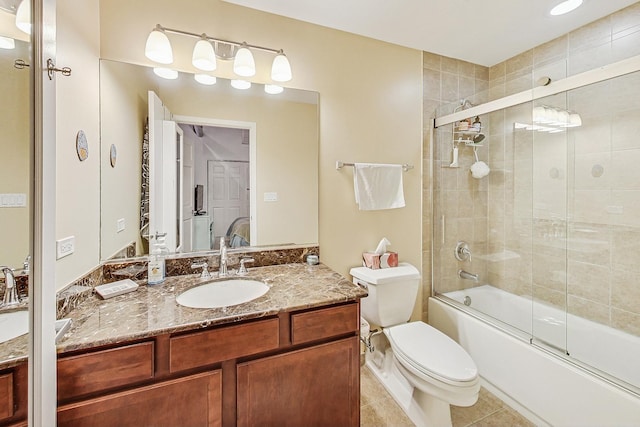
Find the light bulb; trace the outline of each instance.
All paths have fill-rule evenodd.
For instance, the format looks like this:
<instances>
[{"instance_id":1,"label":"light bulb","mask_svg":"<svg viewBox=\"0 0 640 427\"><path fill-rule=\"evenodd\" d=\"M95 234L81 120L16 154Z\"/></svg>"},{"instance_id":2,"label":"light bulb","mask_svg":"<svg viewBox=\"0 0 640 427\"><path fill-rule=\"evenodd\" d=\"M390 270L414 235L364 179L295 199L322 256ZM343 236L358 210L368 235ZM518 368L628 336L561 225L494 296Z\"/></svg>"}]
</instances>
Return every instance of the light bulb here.
<instances>
[{"instance_id":1,"label":"light bulb","mask_svg":"<svg viewBox=\"0 0 640 427\"><path fill-rule=\"evenodd\" d=\"M173 55L170 41L160 26L157 26L149 35L146 42L145 51L145 56L154 61L163 64L171 64L173 61Z\"/></svg>"},{"instance_id":2,"label":"light bulb","mask_svg":"<svg viewBox=\"0 0 640 427\"><path fill-rule=\"evenodd\" d=\"M292 79L292 74L290 64L287 58L281 50L273 60L272 67L271 76L272 80L279 82L284 82L288 81Z\"/></svg>"},{"instance_id":3,"label":"light bulb","mask_svg":"<svg viewBox=\"0 0 640 427\"><path fill-rule=\"evenodd\" d=\"M195 73L194 78L198 83L205 85L211 85L216 84L217 80L218 79L214 76L209 75L205 74L196 74Z\"/></svg>"},{"instance_id":4,"label":"light bulb","mask_svg":"<svg viewBox=\"0 0 640 427\"><path fill-rule=\"evenodd\" d=\"M0 48L3 49L15 49L15 40L12 38L1 36L0 37Z\"/></svg>"},{"instance_id":5,"label":"light bulb","mask_svg":"<svg viewBox=\"0 0 640 427\"><path fill-rule=\"evenodd\" d=\"M244 90L249 89L251 86L251 82L245 80L241 80L235 79L231 81L231 86L234 88Z\"/></svg>"},{"instance_id":6,"label":"light bulb","mask_svg":"<svg viewBox=\"0 0 640 427\"><path fill-rule=\"evenodd\" d=\"M169 68L159 67L155 67L154 69L153 67L153 72L158 76L165 79L173 80L178 78L178 71Z\"/></svg>"},{"instance_id":7,"label":"light bulb","mask_svg":"<svg viewBox=\"0 0 640 427\"><path fill-rule=\"evenodd\" d=\"M246 77L250 77L255 75L256 71L255 66L255 62L253 56L251 52L244 43L241 48L237 51L234 62L233 69L236 74L240 76Z\"/></svg>"},{"instance_id":8,"label":"light bulb","mask_svg":"<svg viewBox=\"0 0 640 427\"><path fill-rule=\"evenodd\" d=\"M16 14L16 26L22 31L27 34L31 34L31 7L30 0L23 0L18 7Z\"/></svg>"},{"instance_id":9,"label":"light bulb","mask_svg":"<svg viewBox=\"0 0 640 427\"><path fill-rule=\"evenodd\" d=\"M198 41L195 46L193 51L192 60L192 64L197 68L204 71L212 71L217 68L217 64L215 56L215 52L212 44L204 37L206 37L203 33L203 38Z\"/></svg>"},{"instance_id":10,"label":"light bulb","mask_svg":"<svg viewBox=\"0 0 640 427\"><path fill-rule=\"evenodd\" d=\"M266 84L264 87L265 92L269 94L278 94L282 93L284 89L282 86L276 85Z\"/></svg>"}]
</instances>

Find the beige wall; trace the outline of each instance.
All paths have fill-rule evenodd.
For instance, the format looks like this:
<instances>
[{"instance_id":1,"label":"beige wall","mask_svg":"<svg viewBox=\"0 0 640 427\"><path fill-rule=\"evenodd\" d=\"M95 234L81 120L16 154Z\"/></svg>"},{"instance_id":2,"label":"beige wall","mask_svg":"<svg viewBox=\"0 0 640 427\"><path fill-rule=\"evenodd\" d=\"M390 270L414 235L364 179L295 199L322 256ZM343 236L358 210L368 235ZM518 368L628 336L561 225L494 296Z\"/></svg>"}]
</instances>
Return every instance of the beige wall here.
<instances>
[{"instance_id":1,"label":"beige wall","mask_svg":"<svg viewBox=\"0 0 640 427\"><path fill-rule=\"evenodd\" d=\"M399 252L401 260L421 266L421 198L422 52L243 8L218 1L191 0L182 2L168 1L138 1L110 0L101 3L101 57L137 63L149 63L143 55L144 43L150 30L157 24L198 32L206 32L215 36L285 49L292 65L294 77L290 86L320 92L319 237L323 262L347 276L350 267L359 264L361 251L373 249L381 237L386 236L393 244L392 249ZM417 167L403 176L407 208L378 212L359 212L354 202L351 169L335 170L336 160L348 161L410 163ZM176 39L173 44L178 68L192 70L189 61L193 42ZM267 82L270 55L257 53L256 60L259 71L255 81ZM218 76L231 77L229 67L221 63Z\"/></svg>"},{"instance_id":2,"label":"beige wall","mask_svg":"<svg viewBox=\"0 0 640 427\"><path fill-rule=\"evenodd\" d=\"M29 73L28 69L21 70L14 68L14 60L22 59L29 63L29 44L21 41L16 41L16 48L12 50L0 49L0 80L3 100L0 104L1 129L0 142L0 194L25 194L27 206L23 207L0 207L0 235L2 239L0 246L0 265L6 265L15 268L21 267L24 260L29 253L29 206L31 202L29 195L30 174L29 149L30 128L29 123Z\"/></svg>"},{"instance_id":3,"label":"beige wall","mask_svg":"<svg viewBox=\"0 0 640 427\"><path fill-rule=\"evenodd\" d=\"M103 61L100 66L101 104L101 200L101 212L100 255L102 259L108 259L133 241L140 252L142 242L140 238L141 163L142 153L142 145L145 121L148 115L147 91L154 88L148 78L148 71L135 66ZM113 143L116 147L117 155L115 167L110 165L110 148ZM117 220L125 218L125 230L117 233Z\"/></svg>"},{"instance_id":4,"label":"beige wall","mask_svg":"<svg viewBox=\"0 0 640 427\"><path fill-rule=\"evenodd\" d=\"M99 9L97 0L89 0L80 2L69 0L58 0L57 5L57 66L73 68L71 76L65 77L58 74L56 78L56 213L56 240L75 235L75 253L59 260L56 265L56 290L83 275L99 263L100 197L99 163L100 159L99 100ZM89 158L81 163L76 153L76 136L79 130L83 130L88 138ZM55 242L44 242L51 245Z\"/></svg>"},{"instance_id":5,"label":"beige wall","mask_svg":"<svg viewBox=\"0 0 640 427\"><path fill-rule=\"evenodd\" d=\"M57 238L76 235L76 253L58 262L58 288L87 272L99 262L99 246L98 89L98 57L137 63L149 63L143 55L144 44L149 31L157 24L285 49L295 74L290 86L320 92L319 235L323 262L347 276L350 267L359 264L361 251L373 249L381 237L387 236L402 260L421 266L421 166L422 85L421 52L216 1L191 0L183 2L110 0L101 2L99 23L96 16L95 1L71 5L70 1L59 1L59 63L76 68L72 77L58 79L58 177ZM351 173L348 168L337 172L334 167L337 160L349 161L409 163L417 167L404 176L406 208L379 212L359 212L354 204ZM177 68L192 70L189 61L192 41L177 38L173 43ZM81 163L74 158L73 143L78 129L84 129L89 137L90 159ZM255 82L267 82L271 55L256 53L258 71ZM217 74L223 77L232 77L229 65L221 64Z\"/></svg>"}]
</instances>

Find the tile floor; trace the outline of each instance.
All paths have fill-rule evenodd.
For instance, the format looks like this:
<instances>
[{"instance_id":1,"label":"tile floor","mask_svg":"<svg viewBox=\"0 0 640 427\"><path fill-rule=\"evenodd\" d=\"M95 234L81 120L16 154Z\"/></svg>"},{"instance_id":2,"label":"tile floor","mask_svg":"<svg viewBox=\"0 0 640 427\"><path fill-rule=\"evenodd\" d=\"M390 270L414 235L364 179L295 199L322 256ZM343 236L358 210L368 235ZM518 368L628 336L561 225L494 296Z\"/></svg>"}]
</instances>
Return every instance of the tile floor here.
<instances>
[{"instance_id":1,"label":"tile floor","mask_svg":"<svg viewBox=\"0 0 640 427\"><path fill-rule=\"evenodd\" d=\"M367 367L363 366L361 370L361 427L410 427L414 425ZM452 421L453 427L531 427L533 424L482 387L477 404L470 407L452 407Z\"/></svg>"}]
</instances>

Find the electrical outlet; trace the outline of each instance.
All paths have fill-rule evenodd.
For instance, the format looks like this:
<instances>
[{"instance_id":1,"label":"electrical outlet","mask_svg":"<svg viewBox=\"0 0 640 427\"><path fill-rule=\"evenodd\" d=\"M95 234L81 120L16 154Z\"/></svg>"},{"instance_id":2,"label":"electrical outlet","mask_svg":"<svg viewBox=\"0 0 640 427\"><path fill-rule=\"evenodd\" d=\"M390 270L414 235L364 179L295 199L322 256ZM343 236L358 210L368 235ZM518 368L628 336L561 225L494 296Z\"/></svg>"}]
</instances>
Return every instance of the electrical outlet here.
<instances>
[{"instance_id":1,"label":"electrical outlet","mask_svg":"<svg viewBox=\"0 0 640 427\"><path fill-rule=\"evenodd\" d=\"M117 231L118 233L124 231L125 229L125 219L123 218L117 220Z\"/></svg>"},{"instance_id":2,"label":"electrical outlet","mask_svg":"<svg viewBox=\"0 0 640 427\"><path fill-rule=\"evenodd\" d=\"M60 259L67 256L72 254L75 249L75 236L70 236L56 241L56 248L57 258L55 259Z\"/></svg>"}]
</instances>

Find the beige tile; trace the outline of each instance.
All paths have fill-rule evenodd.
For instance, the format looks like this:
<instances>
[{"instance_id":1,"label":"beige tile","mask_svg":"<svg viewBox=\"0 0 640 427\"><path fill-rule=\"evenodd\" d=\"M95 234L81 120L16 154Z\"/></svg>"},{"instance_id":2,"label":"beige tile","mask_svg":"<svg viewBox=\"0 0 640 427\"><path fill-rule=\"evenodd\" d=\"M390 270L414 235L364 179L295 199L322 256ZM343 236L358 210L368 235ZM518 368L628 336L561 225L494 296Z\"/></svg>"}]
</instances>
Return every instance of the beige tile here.
<instances>
[{"instance_id":1,"label":"beige tile","mask_svg":"<svg viewBox=\"0 0 640 427\"><path fill-rule=\"evenodd\" d=\"M532 427L535 425L529 421L511 408L506 407L480 420L472 425L472 427L503 427L507 426L512 427Z\"/></svg>"},{"instance_id":2,"label":"beige tile","mask_svg":"<svg viewBox=\"0 0 640 427\"><path fill-rule=\"evenodd\" d=\"M439 55L424 51L423 54L423 67L426 69L440 71L441 67L441 56Z\"/></svg>"},{"instance_id":3,"label":"beige tile","mask_svg":"<svg viewBox=\"0 0 640 427\"><path fill-rule=\"evenodd\" d=\"M586 263L572 261L570 260L567 266L568 271L567 274L568 290L569 294L593 301L603 302L607 302L609 298L609 294L611 274L610 268Z\"/></svg>"},{"instance_id":4,"label":"beige tile","mask_svg":"<svg viewBox=\"0 0 640 427\"><path fill-rule=\"evenodd\" d=\"M637 275L633 272L622 270L614 270L612 275L611 288L611 302L612 306L623 310L637 314L640 314L640 284L637 279Z\"/></svg>"},{"instance_id":5,"label":"beige tile","mask_svg":"<svg viewBox=\"0 0 640 427\"><path fill-rule=\"evenodd\" d=\"M452 423L454 427L463 427L470 426L479 421L505 410L506 409L514 413L514 420L524 423L525 419L520 420L519 414L509 408L499 399L485 389L481 387L479 398L475 405L468 407L463 407L451 406Z\"/></svg>"},{"instance_id":6,"label":"beige tile","mask_svg":"<svg viewBox=\"0 0 640 427\"><path fill-rule=\"evenodd\" d=\"M616 309L615 308L611 310L612 326L625 332L638 336L640 336L640 315L638 314Z\"/></svg>"}]
</instances>

